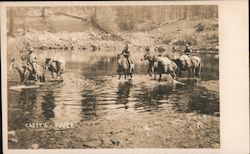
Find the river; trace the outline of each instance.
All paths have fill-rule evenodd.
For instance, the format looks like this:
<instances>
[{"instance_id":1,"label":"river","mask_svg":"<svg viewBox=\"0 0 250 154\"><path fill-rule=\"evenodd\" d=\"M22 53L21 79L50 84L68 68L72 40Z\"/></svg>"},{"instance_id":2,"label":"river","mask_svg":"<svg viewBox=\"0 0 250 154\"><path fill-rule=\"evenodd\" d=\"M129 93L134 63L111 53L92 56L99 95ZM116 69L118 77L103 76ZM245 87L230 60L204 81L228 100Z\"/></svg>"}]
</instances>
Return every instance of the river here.
<instances>
[{"instance_id":1,"label":"river","mask_svg":"<svg viewBox=\"0 0 250 154\"><path fill-rule=\"evenodd\" d=\"M45 122L50 124L55 123L78 123L86 121L94 121L110 115L115 115L125 111L129 114L137 115L142 114L151 114L155 112L167 111L177 113L196 113L204 115L212 115L219 111L219 93L217 92L208 90L191 79L187 78L180 80L186 85L174 85L170 84L166 81L159 82L152 79L147 74L147 61L141 62L140 59L143 55L140 53L134 57L136 68L132 80L118 79L116 72L117 68L116 59L116 54L111 52L103 54L97 52L75 51L68 51L40 50L35 52L40 59L54 56L66 58L66 68L62 77L64 81L53 81L47 71L46 74L47 84L42 84L37 88L14 90L9 87L19 85L18 75L8 80L8 126L8 130L20 130L27 129L26 123L34 123ZM205 82L210 81L219 81L219 62L215 54L195 54L202 58L202 67L201 80Z\"/></svg>"}]
</instances>

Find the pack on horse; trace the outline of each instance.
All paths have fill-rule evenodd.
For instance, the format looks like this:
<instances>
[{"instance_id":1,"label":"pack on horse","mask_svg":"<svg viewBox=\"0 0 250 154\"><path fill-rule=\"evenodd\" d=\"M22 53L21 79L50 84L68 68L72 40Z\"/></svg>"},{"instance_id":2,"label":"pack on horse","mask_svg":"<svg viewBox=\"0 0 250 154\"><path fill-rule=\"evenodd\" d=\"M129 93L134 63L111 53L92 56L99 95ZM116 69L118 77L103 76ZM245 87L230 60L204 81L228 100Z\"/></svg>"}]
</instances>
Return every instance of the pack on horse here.
<instances>
[{"instance_id":1,"label":"pack on horse","mask_svg":"<svg viewBox=\"0 0 250 154\"><path fill-rule=\"evenodd\" d=\"M45 61L45 68L49 70L51 72L52 78L54 78L54 74L56 74L56 77L61 77L61 74L63 74L65 67L65 60L63 59L58 59L46 58Z\"/></svg>"},{"instance_id":2,"label":"pack on horse","mask_svg":"<svg viewBox=\"0 0 250 154\"><path fill-rule=\"evenodd\" d=\"M188 45L186 45L186 49L184 50L184 54L177 58L178 57L174 57L173 60L180 69L180 75L178 76L181 76L181 71L188 71L188 72L189 77L192 71L193 77L193 78L198 77L196 78L200 78L201 68L202 70L201 62L201 58L200 58L196 56L191 56L192 50L188 48Z\"/></svg>"},{"instance_id":3,"label":"pack on horse","mask_svg":"<svg viewBox=\"0 0 250 154\"><path fill-rule=\"evenodd\" d=\"M143 58L140 60L148 60L149 64L148 71L148 73L151 77L153 72L155 80L158 73L159 75L159 81L161 81L161 78L162 74L170 74L174 80L176 77L176 73L179 73L179 69L177 65L172 61L168 58L166 57L156 56L156 54L151 52L151 54L148 48L146 48L146 51Z\"/></svg>"},{"instance_id":4,"label":"pack on horse","mask_svg":"<svg viewBox=\"0 0 250 154\"><path fill-rule=\"evenodd\" d=\"M155 58L154 67L155 77L156 79L156 74L159 74L159 83L161 80L162 74L170 74L173 80L177 77L176 74L177 73L179 73L179 69L178 67L173 61L166 57L157 57Z\"/></svg>"}]
</instances>

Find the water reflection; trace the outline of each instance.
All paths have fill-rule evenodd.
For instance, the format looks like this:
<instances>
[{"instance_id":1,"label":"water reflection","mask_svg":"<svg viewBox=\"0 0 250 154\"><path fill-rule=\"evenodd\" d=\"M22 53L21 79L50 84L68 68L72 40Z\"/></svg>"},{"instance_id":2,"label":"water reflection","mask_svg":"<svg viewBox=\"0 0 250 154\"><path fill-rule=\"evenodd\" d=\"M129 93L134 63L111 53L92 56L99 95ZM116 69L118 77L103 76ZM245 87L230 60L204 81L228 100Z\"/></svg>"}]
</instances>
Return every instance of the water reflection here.
<instances>
[{"instance_id":1,"label":"water reflection","mask_svg":"<svg viewBox=\"0 0 250 154\"><path fill-rule=\"evenodd\" d=\"M128 102L131 87L133 86L131 82L131 80L127 81L129 82L123 82L123 83L121 82L119 83L118 88L117 96L118 96L117 100L117 104L124 104L124 108L127 109L128 107L127 105L129 101Z\"/></svg>"},{"instance_id":2,"label":"water reflection","mask_svg":"<svg viewBox=\"0 0 250 154\"><path fill-rule=\"evenodd\" d=\"M92 90L88 90L84 91L84 92L82 96L83 97L82 104L82 110L84 117L85 120L90 120L95 117L97 116L96 113L96 97L95 92L94 94Z\"/></svg>"},{"instance_id":3,"label":"water reflection","mask_svg":"<svg viewBox=\"0 0 250 154\"><path fill-rule=\"evenodd\" d=\"M83 52L77 52L73 54L68 52L56 52L55 55L60 55L68 58L66 62L66 70L63 76L64 81L60 83L58 82L51 84L41 86L35 89L22 89L20 92L16 91L8 90L8 122L11 129L23 128L24 123L28 121L39 121L70 122L78 122L84 120L93 120L97 117L122 111L131 112L145 112L150 113L154 111L164 110L178 112L198 112L204 114L212 114L219 111L219 94L198 87L195 81L190 79L182 80L187 84L184 86L180 85L172 86L171 84L159 83L157 81L149 80L149 76L146 73L147 63L137 63L135 75L131 81L120 80L115 76L117 67L116 62L116 54L98 56ZM212 55L199 55L203 60L202 80L214 80L218 79L218 60L214 59ZM46 56L46 52L40 52L40 57ZM48 51L48 57L54 54ZM9 84L16 86L17 82ZM77 60L73 61L74 57ZM94 54L99 54L95 52Z\"/></svg>"},{"instance_id":4,"label":"water reflection","mask_svg":"<svg viewBox=\"0 0 250 154\"><path fill-rule=\"evenodd\" d=\"M22 107L23 111L26 111L31 112L35 109L37 100L37 92L36 88L35 90L29 89L25 89L27 90L21 90L20 94L19 95L20 97L18 101L17 101L21 106L22 104L23 109Z\"/></svg>"},{"instance_id":5,"label":"water reflection","mask_svg":"<svg viewBox=\"0 0 250 154\"><path fill-rule=\"evenodd\" d=\"M42 95L43 99L41 106L42 105L43 114L45 118L45 120L50 120L50 119L55 117L54 113L53 109L54 111L55 105L55 98L53 94L55 92L51 91L48 91L48 93L47 91L43 97Z\"/></svg>"},{"instance_id":6,"label":"water reflection","mask_svg":"<svg viewBox=\"0 0 250 154\"><path fill-rule=\"evenodd\" d=\"M190 97L191 101L189 101L189 107L188 111L195 111L204 114L212 114L216 112L219 112L219 95L217 93L205 90L200 89L196 89L191 95Z\"/></svg>"},{"instance_id":7,"label":"water reflection","mask_svg":"<svg viewBox=\"0 0 250 154\"><path fill-rule=\"evenodd\" d=\"M160 85L152 88L143 86L142 85L143 93L138 93L138 95L136 97L140 100L139 102L135 104L135 109L143 110L144 111L148 111L157 110L162 107L159 106L164 102L161 100L167 100L167 95L170 90L171 92L171 88L168 86L164 85Z\"/></svg>"},{"instance_id":8,"label":"water reflection","mask_svg":"<svg viewBox=\"0 0 250 154\"><path fill-rule=\"evenodd\" d=\"M11 94L15 96L15 97L12 96L8 97L8 106L8 124L10 128L15 129L22 129L25 123L28 122L32 121L36 121L37 117L37 113L39 114L36 109L37 109L37 91L36 89L30 90L32 89L25 89L27 90L22 90L19 92L12 92Z\"/></svg>"},{"instance_id":9,"label":"water reflection","mask_svg":"<svg viewBox=\"0 0 250 154\"><path fill-rule=\"evenodd\" d=\"M83 84L85 83L84 81L84 77L81 77L80 75L72 73L65 73L63 77L64 81L62 83L58 83L57 86L54 87L55 107L53 111L54 111L54 116L53 121L58 123L61 122L69 122L73 123L78 122L81 120L82 110L81 111L82 102L83 96L82 98L81 92L82 92L84 88Z\"/></svg>"}]
</instances>

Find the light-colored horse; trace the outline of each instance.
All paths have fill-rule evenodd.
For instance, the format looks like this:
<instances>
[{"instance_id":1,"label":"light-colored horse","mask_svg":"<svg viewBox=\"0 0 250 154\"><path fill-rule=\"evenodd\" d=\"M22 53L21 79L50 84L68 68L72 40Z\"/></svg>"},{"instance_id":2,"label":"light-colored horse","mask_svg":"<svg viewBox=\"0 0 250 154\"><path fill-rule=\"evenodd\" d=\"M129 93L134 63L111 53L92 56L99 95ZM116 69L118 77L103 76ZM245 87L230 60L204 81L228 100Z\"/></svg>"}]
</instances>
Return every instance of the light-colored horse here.
<instances>
[{"instance_id":1,"label":"light-colored horse","mask_svg":"<svg viewBox=\"0 0 250 154\"><path fill-rule=\"evenodd\" d=\"M24 64L16 62L14 58L11 61L11 63L9 69L11 72L14 68L15 69L18 71L20 78L20 82L23 84L27 85L28 80L34 80L39 79L40 82L45 82L45 79L44 70L41 66L36 63L33 63L34 69L36 73L35 75L32 71L32 66L27 67L25 66L24 65Z\"/></svg>"},{"instance_id":2,"label":"light-colored horse","mask_svg":"<svg viewBox=\"0 0 250 154\"><path fill-rule=\"evenodd\" d=\"M117 72L119 76L119 80L120 79L122 74L123 74L125 79L126 79L127 75L130 75L131 79L132 77L135 66L133 62L131 60L130 63L130 68L129 65L127 58L125 58L123 54L118 54L117 59L118 68Z\"/></svg>"},{"instance_id":3,"label":"light-colored horse","mask_svg":"<svg viewBox=\"0 0 250 154\"><path fill-rule=\"evenodd\" d=\"M191 73L192 71L193 77L193 78L198 77L196 78L200 78L201 68L202 70L201 62L201 58L200 58L196 56L181 55L181 56L177 58L176 59L175 55L173 60L180 69L180 74L181 76L181 71L188 71L189 77Z\"/></svg>"},{"instance_id":4,"label":"light-colored horse","mask_svg":"<svg viewBox=\"0 0 250 154\"><path fill-rule=\"evenodd\" d=\"M61 73L62 75L65 69L65 60L62 58L58 60L54 60L51 58L46 58L45 61L45 68L49 70L51 72L52 78L54 78L54 74L56 73L56 77L61 77Z\"/></svg>"},{"instance_id":5,"label":"light-colored horse","mask_svg":"<svg viewBox=\"0 0 250 154\"><path fill-rule=\"evenodd\" d=\"M156 75L159 74L159 83L161 80L162 74L168 74L166 75L170 74L173 80L177 77L178 78L178 76L176 74L176 73L179 74L179 68L173 61L166 57L157 57L155 58L154 67L154 75L156 80Z\"/></svg>"},{"instance_id":6,"label":"light-colored horse","mask_svg":"<svg viewBox=\"0 0 250 154\"><path fill-rule=\"evenodd\" d=\"M144 56L141 60L141 61L146 60L148 60L149 64L148 71L148 73L151 77L153 72L155 80L158 73L159 75L159 81L161 81L161 78L162 74L170 74L174 80L176 76L176 73L179 73L179 69L177 65L172 61L169 58L165 57L157 57L155 53L145 52Z\"/></svg>"}]
</instances>

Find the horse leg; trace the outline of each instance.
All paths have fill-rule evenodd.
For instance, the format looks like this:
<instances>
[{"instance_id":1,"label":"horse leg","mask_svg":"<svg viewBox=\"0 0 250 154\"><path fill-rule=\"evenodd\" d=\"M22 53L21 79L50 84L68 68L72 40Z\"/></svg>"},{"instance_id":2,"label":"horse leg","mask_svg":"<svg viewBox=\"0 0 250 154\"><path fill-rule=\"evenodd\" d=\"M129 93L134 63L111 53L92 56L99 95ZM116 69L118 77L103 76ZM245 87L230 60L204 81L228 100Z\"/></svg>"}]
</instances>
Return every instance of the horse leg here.
<instances>
[{"instance_id":1,"label":"horse leg","mask_svg":"<svg viewBox=\"0 0 250 154\"><path fill-rule=\"evenodd\" d=\"M31 72L27 70L23 76L24 77L22 83L22 84L27 85L27 83L29 76Z\"/></svg>"},{"instance_id":2,"label":"horse leg","mask_svg":"<svg viewBox=\"0 0 250 154\"><path fill-rule=\"evenodd\" d=\"M152 70L149 66L148 71L148 73L151 78L152 76L152 72L151 74Z\"/></svg>"},{"instance_id":3,"label":"horse leg","mask_svg":"<svg viewBox=\"0 0 250 154\"><path fill-rule=\"evenodd\" d=\"M191 77L191 71L189 67L188 72L188 77Z\"/></svg>"},{"instance_id":4,"label":"horse leg","mask_svg":"<svg viewBox=\"0 0 250 154\"><path fill-rule=\"evenodd\" d=\"M52 78L54 78L54 75L52 70L51 73Z\"/></svg>"},{"instance_id":5,"label":"horse leg","mask_svg":"<svg viewBox=\"0 0 250 154\"><path fill-rule=\"evenodd\" d=\"M21 71L19 72L20 78L20 82L22 83L24 81L25 75L27 72L25 72L29 70L24 69L24 71L22 73Z\"/></svg>"},{"instance_id":6,"label":"horse leg","mask_svg":"<svg viewBox=\"0 0 250 154\"><path fill-rule=\"evenodd\" d=\"M200 77L201 69L201 65L199 63L199 65L196 69L196 75L199 79Z\"/></svg>"},{"instance_id":7,"label":"horse leg","mask_svg":"<svg viewBox=\"0 0 250 154\"><path fill-rule=\"evenodd\" d=\"M181 78L182 72L180 70L178 73L179 78Z\"/></svg>"},{"instance_id":8,"label":"horse leg","mask_svg":"<svg viewBox=\"0 0 250 154\"><path fill-rule=\"evenodd\" d=\"M155 69L154 70L154 79L155 81L157 77L157 73Z\"/></svg>"},{"instance_id":9,"label":"horse leg","mask_svg":"<svg viewBox=\"0 0 250 154\"><path fill-rule=\"evenodd\" d=\"M177 77L176 76L175 72L170 72L170 74L173 80Z\"/></svg>"},{"instance_id":10,"label":"horse leg","mask_svg":"<svg viewBox=\"0 0 250 154\"><path fill-rule=\"evenodd\" d=\"M21 75L20 73L20 79L21 77L20 82L22 83L24 80L24 75L23 74Z\"/></svg>"},{"instance_id":11,"label":"horse leg","mask_svg":"<svg viewBox=\"0 0 250 154\"><path fill-rule=\"evenodd\" d=\"M159 74L159 81L160 83L161 79L162 74Z\"/></svg>"}]
</instances>

